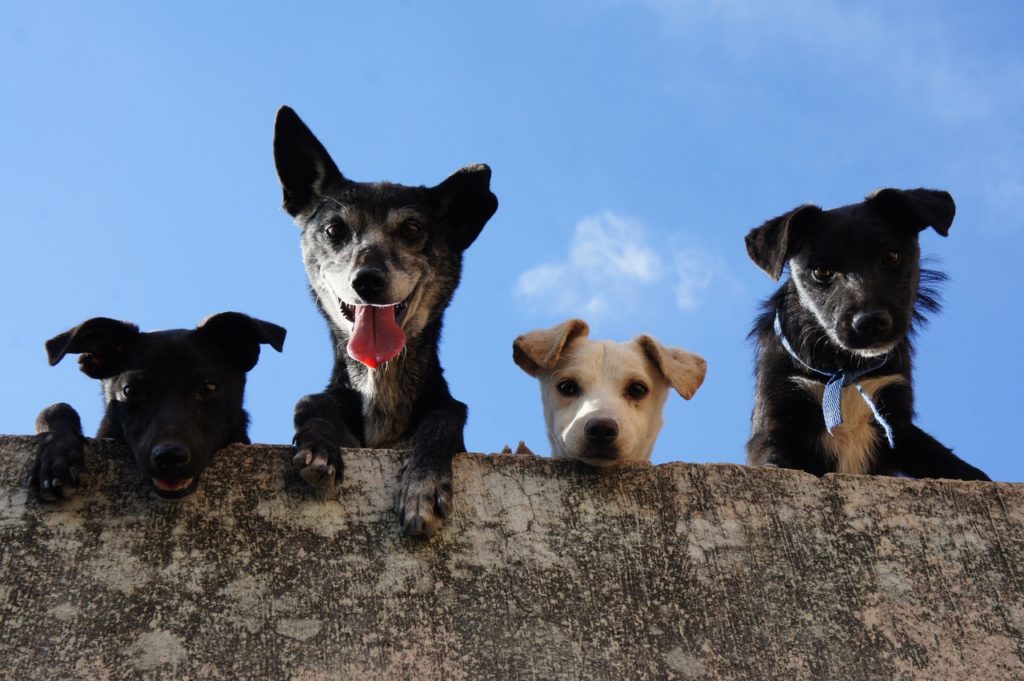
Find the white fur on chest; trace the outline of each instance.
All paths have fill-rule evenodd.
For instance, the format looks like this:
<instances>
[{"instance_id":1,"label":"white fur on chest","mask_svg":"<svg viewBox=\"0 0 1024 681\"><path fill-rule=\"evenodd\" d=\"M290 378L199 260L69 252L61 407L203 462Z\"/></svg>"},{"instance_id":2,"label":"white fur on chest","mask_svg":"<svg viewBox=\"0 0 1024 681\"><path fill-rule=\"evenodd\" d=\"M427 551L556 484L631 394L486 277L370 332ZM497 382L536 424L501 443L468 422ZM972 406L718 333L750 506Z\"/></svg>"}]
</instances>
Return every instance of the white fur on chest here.
<instances>
[{"instance_id":1,"label":"white fur on chest","mask_svg":"<svg viewBox=\"0 0 1024 681\"><path fill-rule=\"evenodd\" d=\"M362 411L364 426L364 444L371 448L406 449L412 446L412 438L402 438L407 430L411 405L407 404L408 396L401 388L393 376L388 376L387 371L394 369L386 364L379 370L366 372L360 380L355 380L355 386L362 396Z\"/></svg>"},{"instance_id":2,"label":"white fur on chest","mask_svg":"<svg viewBox=\"0 0 1024 681\"><path fill-rule=\"evenodd\" d=\"M874 462L874 453L882 435L875 426L873 412L852 384L843 389L841 400L843 423L835 428L830 435L825 429L823 418L820 443L825 451L829 452L835 460L837 472L847 474L863 474L868 472ZM907 382L901 375L888 375L864 379L858 382L867 396L873 400L876 394L888 386ZM823 396L824 384L819 381L794 375L791 380L811 394L820 406Z\"/></svg>"}]
</instances>

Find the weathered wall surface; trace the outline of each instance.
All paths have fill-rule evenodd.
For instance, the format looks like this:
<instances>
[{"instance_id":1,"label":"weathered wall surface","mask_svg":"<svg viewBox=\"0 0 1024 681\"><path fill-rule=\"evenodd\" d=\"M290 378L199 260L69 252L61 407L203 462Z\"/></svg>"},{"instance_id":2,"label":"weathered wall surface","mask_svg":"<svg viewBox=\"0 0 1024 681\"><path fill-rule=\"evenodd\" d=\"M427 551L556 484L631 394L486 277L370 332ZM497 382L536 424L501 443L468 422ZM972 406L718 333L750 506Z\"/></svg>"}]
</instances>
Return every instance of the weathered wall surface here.
<instances>
[{"instance_id":1,"label":"weathered wall surface","mask_svg":"<svg viewBox=\"0 0 1024 681\"><path fill-rule=\"evenodd\" d=\"M313 498L296 479L286 447L237 447L222 452L195 495L177 504L151 498L116 445L93 441L88 452L92 474L87 489L62 504L40 504L28 496L24 485L33 438L0 438L0 676L7 678L371 678L522 679L798 678L817 679L1024 678L1024 487L1002 484L811 476L787 471L677 464L605 474L528 456L460 456L456 465L457 512L440 535L426 542L401 537L393 509L400 453L350 452L345 484L328 499Z\"/></svg>"}]
</instances>

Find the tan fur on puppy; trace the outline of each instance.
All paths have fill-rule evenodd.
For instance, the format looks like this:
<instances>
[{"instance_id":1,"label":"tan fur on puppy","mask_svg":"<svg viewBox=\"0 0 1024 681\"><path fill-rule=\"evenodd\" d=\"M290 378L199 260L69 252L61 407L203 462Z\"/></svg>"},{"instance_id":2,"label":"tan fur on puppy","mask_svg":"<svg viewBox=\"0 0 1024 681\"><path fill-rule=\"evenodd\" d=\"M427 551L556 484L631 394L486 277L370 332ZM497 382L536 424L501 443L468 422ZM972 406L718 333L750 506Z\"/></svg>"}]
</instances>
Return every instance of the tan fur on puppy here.
<instances>
[{"instance_id":1,"label":"tan fur on puppy","mask_svg":"<svg viewBox=\"0 0 1024 681\"><path fill-rule=\"evenodd\" d=\"M545 419L553 457L573 459L595 466L603 467L649 461L655 440L663 424L662 409L670 386L687 400L693 396L704 380L707 364L702 357L682 349L666 347L650 336L641 335L626 343L588 340L589 327L583 320L573 319L548 329L538 330L520 336L513 342L513 359L526 373L540 380Z\"/></svg>"}]
</instances>

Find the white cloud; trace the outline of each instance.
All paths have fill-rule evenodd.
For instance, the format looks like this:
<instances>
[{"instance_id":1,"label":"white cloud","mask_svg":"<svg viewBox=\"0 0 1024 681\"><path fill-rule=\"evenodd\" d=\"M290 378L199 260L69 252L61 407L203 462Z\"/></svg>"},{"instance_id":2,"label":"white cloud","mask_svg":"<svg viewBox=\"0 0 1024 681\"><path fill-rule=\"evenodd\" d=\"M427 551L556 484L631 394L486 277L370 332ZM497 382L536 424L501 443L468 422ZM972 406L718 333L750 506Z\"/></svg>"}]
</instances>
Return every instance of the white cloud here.
<instances>
[{"instance_id":1,"label":"white cloud","mask_svg":"<svg viewBox=\"0 0 1024 681\"><path fill-rule=\"evenodd\" d=\"M578 223L570 252L570 265L577 270L602 279L609 275L640 282L654 282L662 276L662 265L658 253L646 246L643 226L637 221L606 212L600 216L587 218Z\"/></svg>"},{"instance_id":2,"label":"white cloud","mask_svg":"<svg viewBox=\"0 0 1024 681\"><path fill-rule=\"evenodd\" d=\"M687 249L674 254L674 269L677 281L675 288L676 301L680 309L685 312L695 311L700 305L700 297L711 285L715 278L716 272L720 274L723 267L721 261L695 249Z\"/></svg>"},{"instance_id":3,"label":"white cloud","mask_svg":"<svg viewBox=\"0 0 1024 681\"><path fill-rule=\"evenodd\" d=\"M661 243L652 245L648 229L638 220L608 212L579 221L574 230L565 261L538 265L521 274L514 289L517 295L532 306L550 313L593 317L618 316L660 303L664 296L672 297L680 310L690 313L699 307L708 290L716 280L726 275L725 267L720 258L695 248L679 249Z\"/></svg>"}]
</instances>

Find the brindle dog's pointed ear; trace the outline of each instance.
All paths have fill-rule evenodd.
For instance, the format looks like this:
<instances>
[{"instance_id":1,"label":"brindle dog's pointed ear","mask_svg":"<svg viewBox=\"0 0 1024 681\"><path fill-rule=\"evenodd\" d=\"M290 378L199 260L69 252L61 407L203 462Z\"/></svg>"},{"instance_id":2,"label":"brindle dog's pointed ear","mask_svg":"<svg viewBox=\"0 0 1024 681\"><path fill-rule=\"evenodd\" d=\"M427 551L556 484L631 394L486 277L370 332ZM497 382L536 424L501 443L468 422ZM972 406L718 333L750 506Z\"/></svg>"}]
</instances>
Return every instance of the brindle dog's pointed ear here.
<instances>
[{"instance_id":1,"label":"brindle dog's pointed ear","mask_svg":"<svg viewBox=\"0 0 1024 681\"><path fill-rule=\"evenodd\" d=\"M706 361L701 356L679 348L667 347L662 345L655 339L646 335L641 335L635 339L648 359L678 393L682 397L687 400L691 399L702 384L706 375Z\"/></svg>"},{"instance_id":2,"label":"brindle dog's pointed ear","mask_svg":"<svg viewBox=\"0 0 1024 681\"><path fill-rule=\"evenodd\" d=\"M809 225L821 215L822 211L818 206L805 204L787 213L766 222L761 226L750 231L745 238L746 247L750 258L774 280L778 280L794 245L799 231Z\"/></svg>"},{"instance_id":3,"label":"brindle dog's pointed ear","mask_svg":"<svg viewBox=\"0 0 1024 681\"><path fill-rule=\"evenodd\" d=\"M277 113L273 146L276 166L283 192L283 206L290 215L295 217L311 209L316 198L322 195L333 185L347 182L324 147L291 107L282 106Z\"/></svg>"},{"instance_id":4,"label":"brindle dog's pointed ear","mask_svg":"<svg viewBox=\"0 0 1024 681\"><path fill-rule=\"evenodd\" d=\"M56 365L66 354L80 354L79 363L81 371L92 378L101 379L112 377L124 371L132 345L139 335L139 330L136 325L108 318L99 317L88 320L76 327L49 340L45 343L49 364Z\"/></svg>"},{"instance_id":5,"label":"brindle dog's pointed ear","mask_svg":"<svg viewBox=\"0 0 1024 681\"><path fill-rule=\"evenodd\" d=\"M462 251L470 246L497 209L498 203L496 196L491 192L489 186L491 175L491 169L486 164L473 164L460 169L431 190L436 196L442 219L446 226L446 235L453 248Z\"/></svg>"},{"instance_id":6,"label":"brindle dog's pointed ear","mask_svg":"<svg viewBox=\"0 0 1024 681\"><path fill-rule=\"evenodd\" d=\"M261 344L270 344L278 353L282 351L286 333L284 328L272 323L250 317L242 313L234 312L223 312L212 316L200 323L194 332L201 338L220 346L236 366L246 372L253 368L258 361Z\"/></svg>"},{"instance_id":7,"label":"brindle dog's pointed ear","mask_svg":"<svg viewBox=\"0 0 1024 681\"><path fill-rule=\"evenodd\" d=\"M955 215L955 203L950 194L940 190L919 189L905 190L887 188L877 190L866 198L867 203L904 224L920 231L930 226L942 236L947 237Z\"/></svg>"},{"instance_id":8,"label":"brindle dog's pointed ear","mask_svg":"<svg viewBox=\"0 0 1024 681\"><path fill-rule=\"evenodd\" d=\"M533 331L519 336L513 342L513 361L528 374L535 377L553 368L558 362L565 348L577 338L589 336L589 327L583 320L572 319L551 328Z\"/></svg>"}]
</instances>

